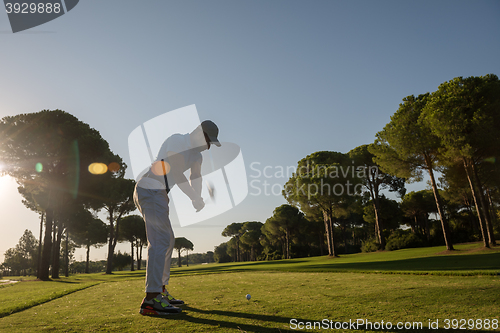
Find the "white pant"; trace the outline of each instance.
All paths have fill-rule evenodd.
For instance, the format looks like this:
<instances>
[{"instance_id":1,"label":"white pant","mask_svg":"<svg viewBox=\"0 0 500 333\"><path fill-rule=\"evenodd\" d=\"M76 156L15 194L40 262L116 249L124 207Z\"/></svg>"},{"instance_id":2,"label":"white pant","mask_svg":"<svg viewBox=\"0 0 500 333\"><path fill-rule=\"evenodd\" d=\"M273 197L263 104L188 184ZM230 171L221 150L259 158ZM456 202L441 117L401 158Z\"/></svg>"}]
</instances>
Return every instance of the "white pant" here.
<instances>
[{"instance_id":1,"label":"white pant","mask_svg":"<svg viewBox=\"0 0 500 333\"><path fill-rule=\"evenodd\" d=\"M145 222L146 232L148 243L148 247L145 289L146 293L154 293L163 291L163 285L168 285L170 274L170 269L172 253L174 248L175 239L169 216L169 200L165 189L148 189L147 182L152 180L146 178L140 180L135 188L134 195L134 202L136 206L141 213Z\"/></svg>"}]
</instances>

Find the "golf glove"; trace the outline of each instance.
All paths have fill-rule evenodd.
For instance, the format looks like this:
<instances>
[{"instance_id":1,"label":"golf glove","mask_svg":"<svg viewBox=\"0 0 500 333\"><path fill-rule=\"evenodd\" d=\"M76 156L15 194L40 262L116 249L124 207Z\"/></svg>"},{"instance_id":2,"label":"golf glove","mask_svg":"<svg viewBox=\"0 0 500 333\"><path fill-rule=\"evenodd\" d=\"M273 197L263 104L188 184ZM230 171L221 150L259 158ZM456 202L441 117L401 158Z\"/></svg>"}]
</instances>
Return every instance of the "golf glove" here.
<instances>
[{"instance_id":1,"label":"golf glove","mask_svg":"<svg viewBox=\"0 0 500 333\"><path fill-rule=\"evenodd\" d=\"M196 210L196 212L200 212L199 211L204 208L205 204L202 197L197 198L199 199L193 200L192 201L193 206Z\"/></svg>"}]
</instances>

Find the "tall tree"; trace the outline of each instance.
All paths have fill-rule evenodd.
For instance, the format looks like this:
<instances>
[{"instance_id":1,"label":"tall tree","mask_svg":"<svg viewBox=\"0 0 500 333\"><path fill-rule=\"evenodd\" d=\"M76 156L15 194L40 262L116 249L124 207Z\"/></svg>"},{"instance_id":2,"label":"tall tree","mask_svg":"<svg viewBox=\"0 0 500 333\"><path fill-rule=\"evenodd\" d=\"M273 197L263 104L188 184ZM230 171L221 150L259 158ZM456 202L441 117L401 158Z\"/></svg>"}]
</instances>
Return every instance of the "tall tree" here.
<instances>
[{"instance_id":1,"label":"tall tree","mask_svg":"<svg viewBox=\"0 0 500 333\"><path fill-rule=\"evenodd\" d=\"M240 243L240 237L243 235L244 231L242 228L244 223L242 223L234 222L225 227L225 228L222 232L222 236L227 237L232 237L235 239L236 245L236 260L234 260L238 262L241 261L240 250L239 241Z\"/></svg>"},{"instance_id":2,"label":"tall tree","mask_svg":"<svg viewBox=\"0 0 500 333\"><path fill-rule=\"evenodd\" d=\"M380 215L380 199L382 190L387 189L392 192L398 192L400 198L405 194L404 179L389 174L382 171L379 166L374 160L374 156L369 150L370 145L363 145L351 150L348 154L353 160L356 166L358 172L362 172L363 177L359 177L360 181L363 186L364 191L369 193L373 207L375 218L375 230L381 249L385 249L385 238L383 232L384 228L383 224L383 220Z\"/></svg>"},{"instance_id":3,"label":"tall tree","mask_svg":"<svg viewBox=\"0 0 500 333\"><path fill-rule=\"evenodd\" d=\"M328 251L330 256L336 257L337 255L335 247L336 241L334 236L336 219L347 215L351 204L356 194L359 183L356 173L355 166L353 166L347 155L337 152L322 151L314 153L299 161L297 171L287 182L284 187L283 194L286 199L290 204L298 207L307 215L315 217L320 213L323 218L326 232Z\"/></svg>"},{"instance_id":4,"label":"tall tree","mask_svg":"<svg viewBox=\"0 0 500 333\"><path fill-rule=\"evenodd\" d=\"M50 260L53 248L53 240L52 235L54 219L63 207L60 203L76 200L88 202L96 195L94 175L86 171L91 163L98 161L107 165L113 162L121 163L121 159L110 151L108 143L103 139L97 131L68 113L60 110L44 110L37 113L23 114L4 118L0 120L0 156L8 174L13 177L23 186L34 183L38 194L46 199L38 202L40 208L45 214L45 230L39 278L46 281L49 277ZM109 173L100 176L108 177Z\"/></svg>"},{"instance_id":5,"label":"tall tree","mask_svg":"<svg viewBox=\"0 0 500 333\"><path fill-rule=\"evenodd\" d=\"M436 207L434 203L433 193L428 190L423 190L415 192L411 192L405 195L401 203L401 209L406 217L410 218L410 224L412 232L416 233L420 232L426 236L428 241L430 237L429 218L428 219L429 214L436 211Z\"/></svg>"},{"instance_id":6,"label":"tall tree","mask_svg":"<svg viewBox=\"0 0 500 333\"><path fill-rule=\"evenodd\" d=\"M142 217L138 215L130 215L125 217L121 219L120 234L120 239L130 242L131 248L131 271L134 271L134 248L144 239L145 233L145 226L144 221ZM140 259L137 255L138 269L140 269L139 263Z\"/></svg>"},{"instance_id":7,"label":"tall tree","mask_svg":"<svg viewBox=\"0 0 500 333\"><path fill-rule=\"evenodd\" d=\"M106 274L112 274L113 266L114 251L120 235L120 223L123 216L136 209L133 200L133 194L135 183L133 180L123 178L125 173L121 173L104 183L105 187L102 191L104 203L104 210L106 210L108 217L108 253Z\"/></svg>"},{"instance_id":8,"label":"tall tree","mask_svg":"<svg viewBox=\"0 0 500 333\"><path fill-rule=\"evenodd\" d=\"M281 228L281 223L274 215L268 218L264 224L261 228L261 232L263 236L260 240L260 242L263 247L264 254L267 260L274 259L284 259L286 251L285 249L286 245L286 237Z\"/></svg>"},{"instance_id":9,"label":"tall tree","mask_svg":"<svg viewBox=\"0 0 500 333\"><path fill-rule=\"evenodd\" d=\"M113 262L112 260L113 265L113 269L117 269L120 271L121 271L128 265L129 265L131 259L129 254L127 253L121 253L121 251L117 251L119 252L115 254L116 253L113 254L114 258Z\"/></svg>"},{"instance_id":10,"label":"tall tree","mask_svg":"<svg viewBox=\"0 0 500 333\"><path fill-rule=\"evenodd\" d=\"M383 219L384 231L386 232L386 236L392 232L400 227L402 218L402 213L398 203L394 200L389 199L383 195L378 199L380 200L379 204L380 214L382 221ZM374 206L371 202L367 202L363 209L363 220L370 225L375 225L376 221L375 222Z\"/></svg>"},{"instance_id":11,"label":"tall tree","mask_svg":"<svg viewBox=\"0 0 500 333\"><path fill-rule=\"evenodd\" d=\"M242 228L243 234L240 239L240 242L244 244L250 248L250 260L253 261L257 260L257 254L261 248L260 239L262 237L262 233L261 229L263 225L263 223L255 221L251 221L247 222L244 222Z\"/></svg>"},{"instance_id":12,"label":"tall tree","mask_svg":"<svg viewBox=\"0 0 500 333\"><path fill-rule=\"evenodd\" d=\"M284 236L284 252L283 254L285 259L291 259L290 248L291 244L291 240L294 235L302 222L303 225L306 221L303 213L297 208L288 204L284 204L276 208L273 213L273 219L278 223L278 227L281 232Z\"/></svg>"},{"instance_id":13,"label":"tall tree","mask_svg":"<svg viewBox=\"0 0 500 333\"><path fill-rule=\"evenodd\" d=\"M5 253L4 266L8 267L12 271L26 274L27 271L36 270L37 261L36 263L36 255L38 248L36 239L30 230L26 229L23 234L18 243L14 248L8 249Z\"/></svg>"},{"instance_id":14,"label":"tall tree","mask_svg":"<svg viewBox=\"0 0 500 333\"><path fill-rule=\"evenodd\" d=\"M227 253L227 249L228 245L227 242L225 242L220 244L214 248L214 259L219 263L221 263L230 262L231 260L230 256Z\"/></svg>"},{"instance_id":15,"label":"tall tree","mask_svg":"<svg viewBox=\"0 0 500 333\"><path fill-rule=\"evenodd\" d=\"M77 245L84 246L86 250L86 256L85 273L90 273L90 249L92 246L98 248L104 245L107 241L107 225L101 220L94 217L90 211L86 210L81 210L76 212L74 217L75 221L69 228L73 240Z\"/></svg>"},{"instance_id":16,"label":"tall tree","mask_svg":"<svg viewBox=\"0 0 500 333\"><path fill-rule=\"evenodd\" d=\"M453 250L449 224L446 218L434 173L438 165L439 152L442 147L441 142L437 136L432 133L431 129L420 121L422 111L428 101L429 93L416 97L412 95L404 98L398 109L384 129L376 134L375 144L369 147L369 151L375 155L375 162L380 166L382 171L405 179L409 182L421 180L423 171L428 171L437 208L440 217L445 243L448 250Z\"/></svg>"},{"instance_id":17,"label":"tall tree","mask_svg":"<svg viewBox=\"0 0 500 333\"><path fill-rule=\"evenodd\" d=\"M178 252L178 267L182 267L181 260L181 252L184 250L188 251L189 250L193 251L194 247L193 243L184 237L178 237L180 238L175 238L175 243L174 247Z\"/></svg>"},{"instance_id":18,"label":"tall tree","mask_svg":"<svg viewBox=\"0 0 500 333\"><path fill-rule=\"evenodd\" d=\"M500 81L496 75L490 74L485 76L464 78L458 77L440 85L437 91L433 93L424 110L422 122L431 129L443 144L446 158L452 162L460 161L464 166L478 213L485 247L489 247L489 243L495 244L494 236L488 204L485 198L485 185L484 180L480 179L480 170L484 163L485 159L500 155L500 93Z\"/></svg>"},{"instance_id":19,"label":"tall tree","mask_svg":"<svg viewBox=\"0 0 500 333\"><path fill-rule=\"evenodd\" d=\"M463 164L459 163L446 166L443 170L442 175L439 180L443 189L443 198L449 203L447 204L455 207L454 217L462 220L461 227L462 229L467 230L468 239L473 239L474 235L479 231L480 233L480 225L469 184L464 169Z\"/></svg>"}]
</instances>

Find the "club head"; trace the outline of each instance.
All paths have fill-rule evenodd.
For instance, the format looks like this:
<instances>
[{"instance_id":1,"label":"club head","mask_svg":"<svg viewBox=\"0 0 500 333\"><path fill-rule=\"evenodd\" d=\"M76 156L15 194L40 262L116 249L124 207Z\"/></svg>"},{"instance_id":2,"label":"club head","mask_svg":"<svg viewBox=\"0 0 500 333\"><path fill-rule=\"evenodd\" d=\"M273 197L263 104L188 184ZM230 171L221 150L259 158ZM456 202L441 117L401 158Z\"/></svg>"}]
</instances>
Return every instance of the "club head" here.
<instances>
[{"instance_id":1,"label":"club head","mask_svg":"<svg viewBox=\"0 0 500 333\"><path fill-rule=\"evenodd\" d=\"M210 201L214 202L215 204L215 188L213 184L211 182L207 181L206 184L208 192L210 197Z\"/></svg>"}]
</instances>

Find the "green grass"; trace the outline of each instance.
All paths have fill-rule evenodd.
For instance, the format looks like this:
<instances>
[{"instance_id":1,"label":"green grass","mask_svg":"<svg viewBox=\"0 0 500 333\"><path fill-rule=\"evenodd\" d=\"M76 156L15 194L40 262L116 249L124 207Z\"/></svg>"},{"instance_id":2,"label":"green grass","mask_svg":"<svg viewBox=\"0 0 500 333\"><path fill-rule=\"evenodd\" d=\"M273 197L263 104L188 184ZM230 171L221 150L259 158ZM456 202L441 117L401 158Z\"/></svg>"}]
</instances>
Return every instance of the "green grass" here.
<instances>
[{"instance_id":1,"label":"green grass","mask_svg":"<svg viewBox=\"0 0 500 333\"><path fill-rule=\"evenodd\" d=\"M290 325L291 318L304 323L326 320L338 323L366 319L374 323L421 322L426 328L430 320L439 320L440 328L431 332L454 332L444 329L445 319L500 319L500 278L492 273L500 271L499 248L488 251L477 251L478 246L467 244L456 254L436 255L442 248L416 249L344 256L334 259L323 257L260 263L211 264L173 269L170 292L183 298L187 303L182 314L165 318L142 317L138 312L144 289L144 272L121 272L111 275L94 274L73 276L50 282L24 281L0 289L0 311L4 314L0 321L0 332L44 331L67 332L295 332ZM398 330L371 330L361 326L359 331L394 332ZM375 272L393 273L391 267L406 274L379 274ZM250 301L245 300L246 293L253 295ZM300 330L314 333L324 330ZM449 275L432 274L449 271ZM482 328L483 333L495 331ZM350 330L330 330L350 333Z\"/></svg>"},{"instance_id":2,"label":"green grass","mask_svg":"<svg viewBox=\"0 0 500 333\"><path fill-rule=\"evenodd\" d=\"M66 278L55 279L45 282L37 281L35 277L5 277L5 279L20 281L16 283L3 285L0 289L0 318L4 317L10 314L50 301L96 285L105 282L110 282L127 280L138 280L143 281L145 274L144 270L139 272L122 272L119 274L107 275L100 273L84 275L86 274L77 275Z\"/></svg>"},{"instance_id":3,"label":"green grass","mask_svg":"<svg viewBox=\"0 0 500 333\"><path fill-rule=\"evenodd\" d=\"M264 271L269 270L274 271L301 272L341 272L403 274L448 275L497 275L500 271L500 247L485 250L480 243L455 245L456 251L448 254L445 247L436 247L409 249L395 251L341 255L337 258L322 257L304 258L285 260L220 264L214 264L191 267L185 267L175 270L173 274L192 274L243 271Z\"/></svg>"}]
</instances>

